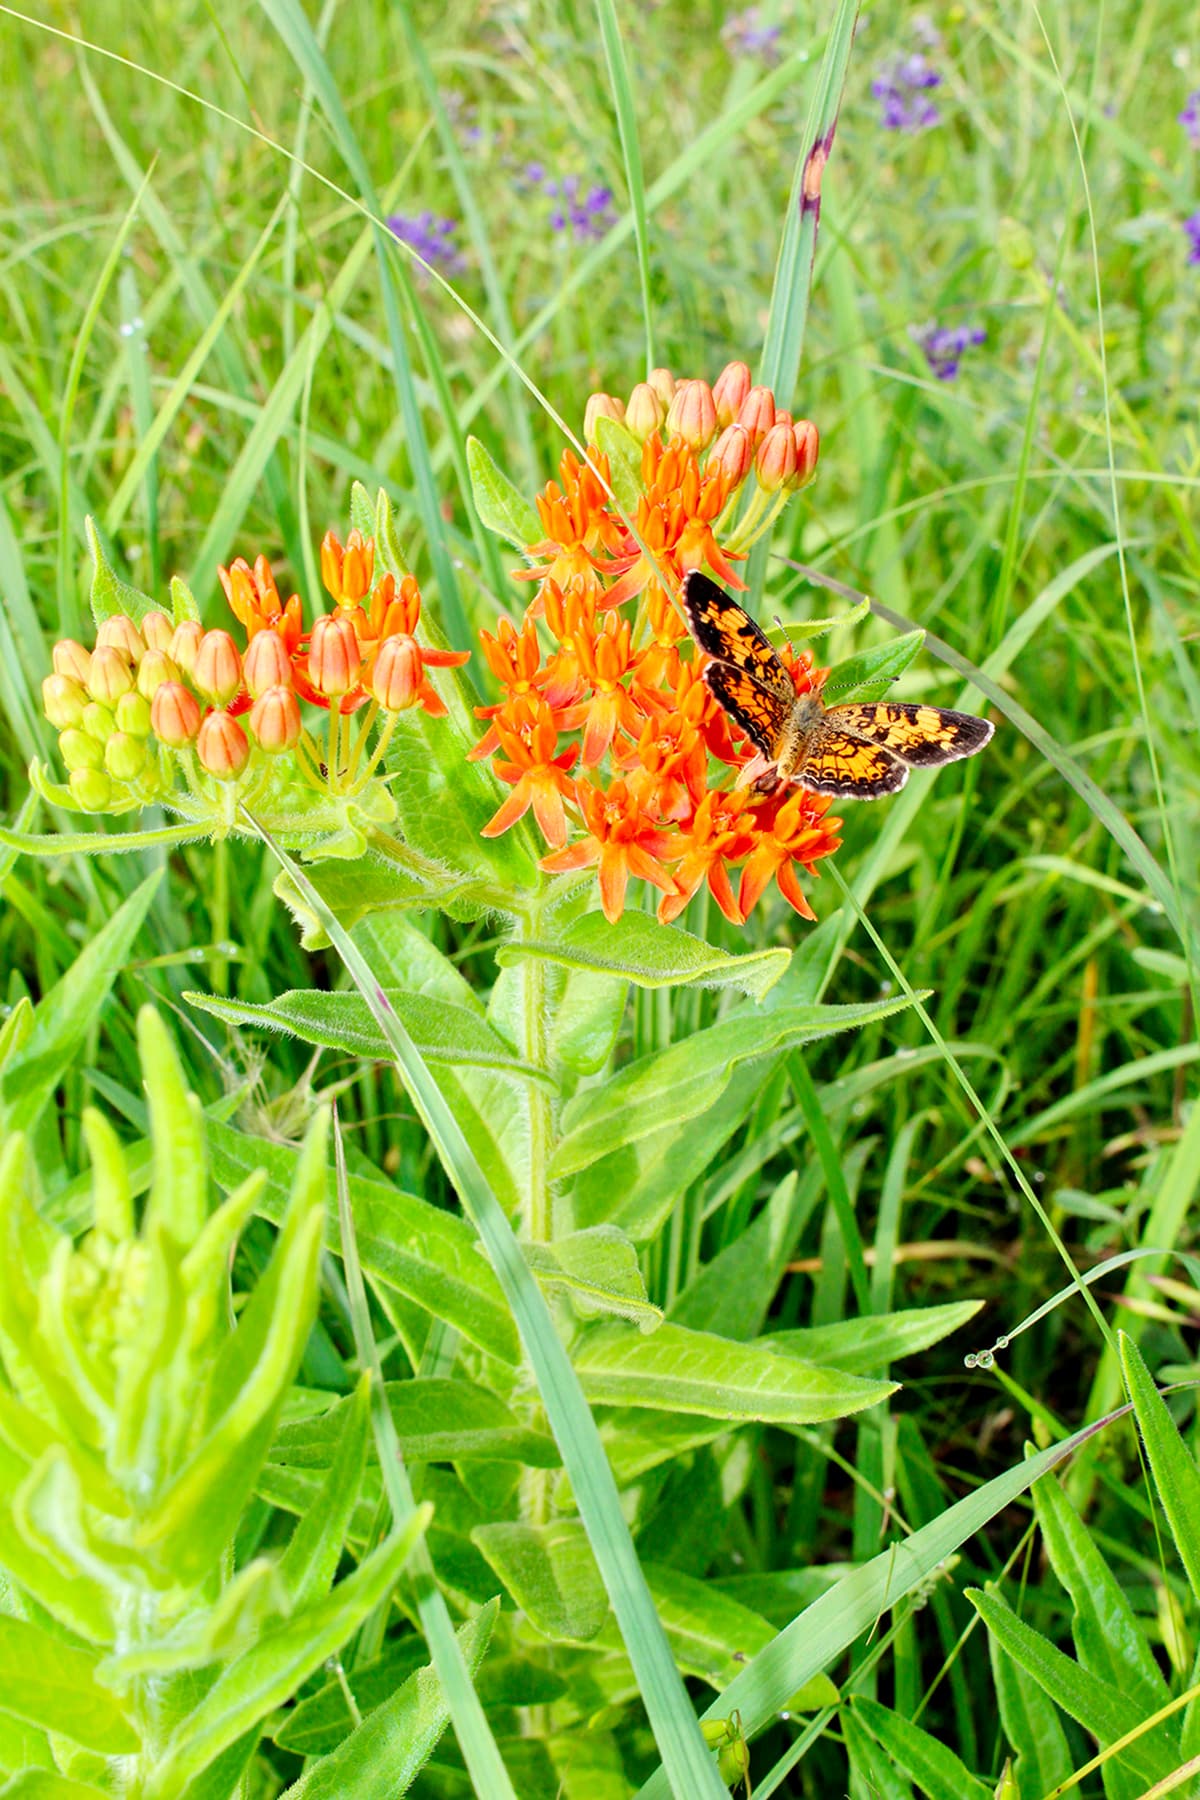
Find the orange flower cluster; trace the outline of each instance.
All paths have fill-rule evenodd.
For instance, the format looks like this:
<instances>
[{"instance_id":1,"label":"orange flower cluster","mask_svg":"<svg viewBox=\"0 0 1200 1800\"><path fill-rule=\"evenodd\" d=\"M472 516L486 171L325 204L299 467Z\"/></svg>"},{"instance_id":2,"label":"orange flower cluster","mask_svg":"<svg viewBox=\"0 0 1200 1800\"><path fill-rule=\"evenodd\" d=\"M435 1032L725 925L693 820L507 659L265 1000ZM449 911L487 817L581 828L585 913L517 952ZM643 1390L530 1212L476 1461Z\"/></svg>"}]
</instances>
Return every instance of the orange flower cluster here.
<instances>
[{"instance_id":1,"label":"orange flower cluster","mask_svg":"<svg viewBox=\"0 0 1200 1800\"><path fill-rule=\"evenodd\" d=\"M269 562L261 555L252 567L241 557L218 573L231 609L247 635L244 653L228 632L151 610L137 623L123 614L102 622L93 649L65 639L53 648L53 673L43 682L43 702L69 773L70 797L85 811L116 811L170 796L172 769L162 752L193 753L199 770L221 782L239 782L245 773L266 775L266 761L298 749L300 773L311 784L339 794L359 792L378 766L399 713L415 705L442 716L447 709L428 679L427 668L462 664L470 653L435 650L416 642L422 599L412 575L374 577L374 541L352 530L344 547L330 531L321 547L322 576L335 604L305 632L299 595L282 602ZM323 753L303 724L301 700L329 713L329 748ZM371 707L353 745L346 740L344 718L364 706ZM364 760L368 735L381 711L386 717L373 752Z\"/></svg>"},{"instance_id":2,"label":"orange flower cluster","mask_svg":"<svg viewBox=\"0 0 1200 1800\"><path fill-rule=\"evenodd\" d=\"M742 588L734 566L794 492L814 476L817 429L776 407L770 389L754 387L746 364L730 363L714 386L657 371L622 404L610 395L593 395L586 415L587 461L565 452L555 481L536 498L543 537L527 548L532 565L517 577L539 584L519 628L501 617L495 634L480 632L485 658L505 697L477 711L489 724L471 757L494 756L494 774L512 790L483 832L496 837L531 810L549 850L540 863L550 873L596 867L603 910L610 922L620 918L631 876L660 889L659 919L672 921L705 882L726 917L741 925L774 877L782 896L804 917L814 917L797 879L798 863L815 875L817 862L840 844L828 798L787 786L769 794L732 782L752 753L700 679L705 659L690 641L677 599L685 572L706 566L727 583ZM818 689L826 676L807 654L781 653L799 693ZM635 506L623 513L612 493L617 460L640 475ZM737 894L730 877L740 864Z\"/></svg>"}]
</instances>

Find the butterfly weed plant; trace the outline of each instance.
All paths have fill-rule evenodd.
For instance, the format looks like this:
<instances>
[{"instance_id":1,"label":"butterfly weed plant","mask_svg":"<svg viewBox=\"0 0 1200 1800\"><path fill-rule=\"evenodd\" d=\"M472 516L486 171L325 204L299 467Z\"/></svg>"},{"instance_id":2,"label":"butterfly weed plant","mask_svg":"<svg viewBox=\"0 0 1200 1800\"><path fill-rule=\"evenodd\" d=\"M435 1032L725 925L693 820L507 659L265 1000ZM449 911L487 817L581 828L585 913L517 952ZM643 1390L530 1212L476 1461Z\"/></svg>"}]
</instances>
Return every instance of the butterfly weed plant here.
<instances>
[{"instance_id":1,"label":"butterfly weed plant","mask_svg":"<svg viewBox=\"0 0 1200 1800\"><path fill-rule=\"evenodd\" d=\"M81 461L55 460L59 621L41 708L12 709L52 831L0 833L10 932L38 939L0 1034L0 1570L0 1792L52 1800L437 1797L621 1800L781 1792L954 1796L1185 1792L1196 1747L1197 1497L1186 1401L1151 1378L1196 1307L1185 1280L1149 1287L1139 1258L1180 1238L1200 1156L1200 1115L1180 1102L1157 1137L1144 1098L1187 1073L1193 1035L1158 993L1118 1024L1129 1067L1100 1067L1109 974L1144 922L1117 847L1184 929L1138 980L1187 983L1189 892L1162 874L1147 795L1102 756L1110 713L1070 753L1048 733L1057 610L1115 549L1089 540L1054 561L1026 613L1006 614L1050 524L935 501L957 453L946 424L1003 339L1005 315L917 294L893 333L914 373L872 411L858 333L874 315L846 224L829 242L830 356L797 379L822 189L839 108L891 135L897 167L945 154L963 81L929 20L898 27L856 100L845 84L856 9L837 7L800 151L759 374L710 350L758 337L704 313L707 350L657 350L650 316L645 378L565 407L578 437L536 445L509 362L481 374L461 408L432 323L446 286L482 275L492 340L519 345L469 159L507 156L564 256L558 325L632 228L650 300L649 218L789 104L805 73L773 21L723 40L763 64L650 190L628 136L639 120L613 7L599 7L631 210L612 171L511 157L508 118L442 94L398 16L465 220L396 183L375 195L355 132L382 104L372 89L349 116L299 8L266 6L373 218L310 318L285 280L283 375L205 521L190 580L165 578L157 451L181 401L149 383L134 261L105 265L87 329L119 283L138 449L113 496L92 495L104 410ZM970 609L992 623L978 691L1053 758L1075 793L1057 859L1054 805L1008 731L966 772L906 784L908 770L981 750L992 723L896 691L923 642L915 627L847 655L850 618L771 629L770 536L795 553L862 557L863 580L958 644ZM1045 1397L1030 1335L1015 1335L1011 1372L978 1355L977 1291L1041 1299L1049 1261L1013 1224L1057 1143L1066 1147L1045 1237L1082 1220L1084 1257L1125 1282L1127 1336L1107 1343L1089 1390ZM280 420L303 391L302 446L342 322L393 382L378 430L405 467L362 452L364 416L311 442L353 479L347 516L313 554ZM182 247L89 71L91 114L164 245L242 417L260 348ZM992 456L999 405L968 436L980 494L1032 482L1039 359L1025 444ZM1008 267L1051 334L1056 280L1007 232ZM370 248L379 250L386 340L346 310ZM139 493L152 548L134 587L115 546ZM83 948L59 927L44 859L89 912ZM906 600L902 578L919 542L956 577ZM1038 720L1014 703L1012 668L1027 644L1037 652ZM507 409L495 456L464 428L499 389ZM3 358L36 457L37 377ZM1132 1170L1127 1192L1081 1193L1101 1155ZM90 626L74 610L75 536L91 549ZM1136 1413L1148 1480L1108 1420L1123 1399ZM572 18L555 82L596 68ZM890 497L897 468L935 524L928 539ZM1034 108L1031 52L990 31ZM1143 1110L1123 1138L1094 1128L1127 1091ZM260 474L272 523L258 535L241 519ZM895 960L911 881L911 957L929 994ZM1082 968L1078 1039L1055 1022ZM1077 445L1053 444L1081 509ZM891 979L848 945L860 919ZM429 395L454 424L431 457ZM636 364L615 323L604 369ZM1 530L8 618L24 618ZM259 61L255 112L271 116L271 69ZM402 317L414 328L429 388L414 379ZM748 233L757 195L721 215ZM930 259L897 257L898 293ZM885 218L920 213L901 182ZM1154 617L1170 633L1173 567Z\"/></svg>"}]
</instances>

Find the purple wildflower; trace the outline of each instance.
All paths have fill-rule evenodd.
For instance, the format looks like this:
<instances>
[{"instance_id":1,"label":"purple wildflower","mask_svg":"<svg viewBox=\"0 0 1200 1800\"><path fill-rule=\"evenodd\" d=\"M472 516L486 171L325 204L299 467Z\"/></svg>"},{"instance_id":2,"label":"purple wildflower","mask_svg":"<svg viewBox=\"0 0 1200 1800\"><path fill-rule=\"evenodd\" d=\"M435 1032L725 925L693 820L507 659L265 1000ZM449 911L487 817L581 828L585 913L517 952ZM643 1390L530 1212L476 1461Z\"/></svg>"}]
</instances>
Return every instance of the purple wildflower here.
<instances>
[{"instance_id":1,"label":"purple wildflower","mask_svg":"<svg viewBox=\"0 0 1200 1800\"><path fill-rule=\"evenodd\" d=\"M895 57L881 67L871 85L871 93L881 104L881 124L885 129L918 132L936 124L940 117L938 109L928 97L928 91L941 85L941 76L931 68L923 52L915 52Z\"/></svg>"},{"instance_id":2,"label":"purple wildflower","mask_svg":"<svg viewBox=\"0 0 1200 1800\"><path fill-rule=\"evenodd\" d=\"M1200 212L1196 212L1181 223L1189 244L1189 250L1187 261L1188 265L1200 265Z\"/></svg>"},{"instance_id":3,"label":"purple wildflower","mask_svg":"<svg viewBox=\"0 0 1200 1800\"><path fill-rule=\"evenodd\" d=\"M602 238L616 221L612 192L606 187L593 185L584 193L580 177L572 174L557 180L543 180L543 191L556 203L550 215L550 225L556 231L570 231L576 242Z\"/></svg>"},{"instance_id":4,"label":"purple wildflower","mask_svg":"<svg viewBox=\"0 0 1200 1800\"><path fill-rule=\"evenodd\" d=\"M939 380L950 381L956 377L962 356L968 348L986 342L986 330L966 326L950 328L931 325L921 328L909 327L909 334L923 351L931 371Z\"/></svg>"},{"instance_id":5,"label":"purple wildflower","mask_svg":"<svg viewBox=\"0 0 1200 1800\"><path fill-rule=\"evenodd\" d=\"M449 273L461 272L466 266L464 257L453 237L458 228L458 221L451 218L438 217L429 210L411 217L401 214L390 215L385 223L398 240L408 245L425 262L435 267L440 266Z\"/></svg>"},{"instance_id":6,"label":"purple wildflower","mask_svg":"<svg viewBox=\"0 0 1200 1800\"><path fill-rule=\"evenodd\" d=\"M769 65L779 61L779 40L782 27L763 23L759 6L751 5L741 12L729 15L721 29L720 38L732 55L758 56Z\"/></svg>"},{"instance_id":7,"label":"purple wildflower","mask_svg":"<svg viewBox=\"0 0 1200 1800\"><path fill-rule=\"evenodd\" d=\"M1190 93L1183 109L1178 116L1178 122L1183 125L1193 147L1200 150L1200 88Z\"/></svg>"}]
</instances>

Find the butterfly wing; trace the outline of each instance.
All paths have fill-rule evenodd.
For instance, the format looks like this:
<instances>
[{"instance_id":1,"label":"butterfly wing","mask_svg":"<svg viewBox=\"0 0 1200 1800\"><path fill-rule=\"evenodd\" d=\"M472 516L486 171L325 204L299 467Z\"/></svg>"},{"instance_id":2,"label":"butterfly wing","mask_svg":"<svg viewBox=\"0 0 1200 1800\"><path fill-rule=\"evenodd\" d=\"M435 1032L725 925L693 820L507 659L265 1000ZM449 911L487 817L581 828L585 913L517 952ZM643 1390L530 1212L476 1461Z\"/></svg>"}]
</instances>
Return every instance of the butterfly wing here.
<instances>
[{"instance_id":1,"label":"butterfly wing","mask_svg":"<svg viewBox=\"0 0 1200 1800\"><path fill-rule=\"evenodd\" d=\"M691 634L701 650L709 656L743 671L789 706L794 696L793 684L779 656L759 626L736 600L701 572L692 570L683 578L682 599L685 614Z\"/></svg>"},{"instance_id":2,"label":"butterfly wing","mask_svg":"<svg viewBox=\"0 0 1200 1800\"><path fill-rule=\"evenodd\" d=\"M704 681L711 694L763 755L773 761L777 760L780 743L790 717L790 704L746 670L724 660L708 664L704 671Z\"/></svg>"},{"instance_id":3,"label":"butterfly wing","mask_svg":"<svg viewBox=\"0 0 1200 1800\"><path fill-rule=\"evenodd\" d=\"M908 778L909 768L889 750L831 726L827 725L809 746L802 762L792 778L801 786L816 793L869 800L893 794L903 787Z\"/></svg>"},{"instance_id":4,"label":"butterfly wing","mask_svg":"<svg viewBox=\"0 0 1200 1800\"><path fill-rule=\"evenodd\" d=\"M933 767L974 754L985 746L994 733L992 723L972 715L916 703L884 702L872 704L841 704L829 709L827 718L831 726L882 747L911 768Z\"/></svg>"}]
</instances>

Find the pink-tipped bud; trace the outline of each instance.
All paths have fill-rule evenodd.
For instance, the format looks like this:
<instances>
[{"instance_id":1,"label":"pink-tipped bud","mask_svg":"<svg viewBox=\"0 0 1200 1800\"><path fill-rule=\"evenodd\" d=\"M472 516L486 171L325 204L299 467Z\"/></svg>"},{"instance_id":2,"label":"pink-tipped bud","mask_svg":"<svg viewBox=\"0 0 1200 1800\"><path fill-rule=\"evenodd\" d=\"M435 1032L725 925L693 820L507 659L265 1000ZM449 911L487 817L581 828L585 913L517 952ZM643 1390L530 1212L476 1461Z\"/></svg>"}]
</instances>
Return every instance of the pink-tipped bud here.
<instances>
[{"instance_id":1,"label":"pink-tipped bud","mask_svg":"<svg viewBox=\"0 0 1200 1800\"><path fill-rule=\"evenodd\" d=\"M375 662L370 685L372 695L387 712L396 713L409 708L418 702L424 678L421 650L410 635L397 634L384 640L379 649Z\"/></svg>"},{"instance_id":2,"label":"pink-tipped bud","mask_svg":"<svg viewBox=\"0 0 1200 1800\"><path fill-rule=\"evenodd\" d=\"M94 700L108 706L114 706L121 695L132 690L134 686L134 676L129 660L123 651L112 645L98 644L92 656L88 690Z\"/></svg>"},{"instance_id":3,"label":"pink-tipped bud","mask_svg":"<svg viewBox=\"0 0 1200 1800\"><path fill-rule=\"evenodd\" d=\"M793 434L797 452L796 487L803 487L814 479L817 467L819 454L819 430L811 420L803 419L794 423Z\"/></svg>"},{"instance_id":4,"label":"pink-tipped bud","mask_svg":"<svg viewBox=\"0 0 1200 1800\"><path fill-rule=\"evenodd\" d=\"M746 427L750 434L753 447L756 451L775 421L775 405L774 396L770 388L761 386L751 388L739 410L736 422Z\"/></svg>"},{"instance_id":5,"label":"pink-tipped bud","mask_svg":"<svg viewBox=\"0 0 1200 1800\"><path fill-rule=\"evenodd\" d=\"M758 449L755 460L757 482L767 493L775 493L793 482L797 464L796 445L791 426L777 423L766 435Z\"/></svg>"},{"instance_id":6,"label":"pink-tipped bud","mask_svg":"<svg viewBox=\"0 0 1200 1800\"><path fill-rule=\"evenodd\" d=\"M699 379L691 379L679 384L667 415L666 430L668 437L678 435L696 452L702 451L712 442L717 432L717 418L713 394L707 382Z\"/></svg>"},{"instance_id":7,"label":"pink-tipped bud","mask_svg":"<svg viewBox=\"0 0 1200 1800\"><path fill-rule=\"evenodd\" d=\"M236 696L242 685L242 660L230 633L218 628L206 632L201 642L190 674L193 684L201 695L221 708Z\"/></svg>"},{"instance_id":8,"label":"pink-tipped bud","mask_svg":"<svg viewBox=\"0 0 1200 1800\"><path fill-rule=\"evenodd\" d=\"M141 622L140 630L147 648L165 652L169 650L175 627L169 616L160 610L153 610L147 614Z\"/></svg>"},{"instance_id":9,"label":"pink-tipped bud","mask_svg":"<svg viewBox=\"0 0 1200 1800\"><path fill-rule=\"evenodd\" d=\"M744 427L733 423L723 430L705 463L705 475L713 474L717 469L723 470L728 478L731 490L739 486L748 474L753 464L754 457L750 434Z\"/></svg>"},{"instance_id":10,"label":"pink-tipped bud","mask_svg":"<svg viewBox=\"0 0 1200 1800\"><path fill-rule=\"evenodd\" d=\"M618 424L623 424L625 420L625 410L620 401L615 396L598 392L589 396L585 408L584 431L585 443L596 443L596 422L601 417L612 419Z\"/></svg>"},{"instance_id":11,"label":"pink-tipped bud","mask_svg":"<svg viewBox=\"0 0 1200 1800\"><path fill-rule=\"evenodd\" d=\"M290 687L280 684L266 689L257 697L249 715L250 730L261 748L269 754L278 754L291 750L301 735L302 723L299 705L296 695Z\"/></svg>"},{"instance_id":12,"label":"pink-tipped bud","mask_svg":"<svg viewBox=\"0 0 1200 1800\"><path fill-rule=\"evenodd\" d=\"M718 423L722 428L727 427L737 419L741 407L751 389L752 383L751 371L744 362L732 361L725 366L713 387L713 395Z\"/></svg>"},{"instance_id":13,"label":"pink-tipped bud","mask_svg":"<svg viewBox=\"0 0 1200 1800\"><path fill-rule=\"evenodd\" d=\"M281 639L274 631L264 630L256 633L251 639L244 657L243 670L245 684L252 698L258 699L269 689L277 686L288 687L292 686L292 669L289 657Z\"/></svg>"},{"instance_id":14,"label":"pink-tipped bud","mask_svg":"<svg viewBox=\"0 0 1200 1800\"><path fill-rule=\"evenodd\" d=\"M625 424L635 438L641 442L660 429L666 416L666 406L658 393L649 383L641 382L633 388L625 413Z\"/></svg>"},{"instance_id":15,"label":"pink-tipped bud","mask_svg":"<svg viewBox=\"0 0 1200 1800\"><path fill-rule=\"evenodd\" d=\"M136 684L138 693L148 700L152 700L159 686L165 681L177 682L181 680L182 671L169 653L157 647L149 648L138 667Z\"/></svg>"},{"instance_id":16,"label":"pink-tipped bud","mask_svg":"<svg viewBox=\"0 0 1200 1800\"><path fill-rule=\"evenodd\" d=\"M153 697L151 712L151 726L155 737L170 749L182 749L192 745L198 734L203 720L199 703L189 689L179 682L167 681L158 687Z\"/></svg>"},{"instance_id":17,"label":"pink-tipped bud","mask_svg":"<svg viewBox=\"0 0 1200 1800\"><path fill-rule=\"evenodd\" d=\"M104 756L103 744L82 730L66 729L59 736L59 750L66 768L71 772L84 769L100 770L103 766Z\"/></svg>"},{"instance_id":18,"label":"pink-tipped bud","mask_svg":"<svg viewBox=\"0 0 1200 1800\"><path fill-rule=\"evenodd\" d=\"M112 646L122 651L135 666L145 652L146 644L141 634L131 618L123 614L116 614L102 621L97 631L96 647Z\"/></svg>"},{"instance_id":19,"label":"pink-tipped bud","mask_svg":"<svg viewBox=\"0 0 1200 1800\"><path fill-rule=\"evenodd\" d=\"M69 779L69 788L78 805L85 811L98 812L105 810L112 798L112 779L102 770L87 768L72 770Z\"/></svg>"},{"instance_id":20,"label":"pink-tipped bud","mask_svg":"<svg viewBox=\"0 0 1200 1800\"><path fill-rule=\"evenodd\" d=\"M782 408L777 408L775 416L775 424L785 424L790 430L795 422L792 414L789 410Z\"/></svg>"},{"instance_id":21,"label":"pink-tipped bud","mask_svg":"<svg viewBox=\"0 0 1200 1800\"><path fill-rule=\"evenodd\" d=\"M52 653L52 666L55 673L66 676L86 687L90 670L91 654L77 641L65 638L54 645Z\"/></svg>"},{"instance_id":22,"label":"pink-tipped bud","mask_svg":"<svg viewBox=\"0 0 1200 1800\"><path fill-rule=\"evenodd\" d=\"M108 740L104 750L104 765L107 772L114 780L127 783L136 781L145 769L148 759L148 746L144 739L118 731Z\"/></svg>"},{"instance_id":23,"label":"pink-tipped bud","mask_svg":"<svg viewBox=\"0 0 1200 1800\"><path fill-rule=\"evenodd\" d=\"M675 379L669 370L662 368L655 368L648 376L648 383L663 403L664 409L669 408L676 391Z\"/></svg>"},{"instance_id":24,"label":"pink-tipped bud","mask_svg":"<svg viewBox=\"0 0 1200 1800\"><path fill-rule=\"evenodd\" d=\"M44 678L42 685L43 710L49 723L59 730L79 726L87 700L86 691L80 684L67 676L55 673Z\"/></svg>"},{"instance_id":25,"label":"pink-tipped bud","mask_svg":"<svg viewBox=\"0 0 1200 1800\"><path fill-rule=\"evenodd\" d=\"M191 674L205 634L203 626L196 620L185 620L174 630L168 647L169 653L180 669L186 674Z\"/></svg>"},{"instance_id":26,"label":"pink-tipped bud","mask_svg":"<svg viewBox=\"0 0 1200 1800\"><path fill-rule=\"evenodd\" d=\"M119 732L141 738L147 737L151 729L151 707L149 702L141 693L132 692L121 697L116 707L115 722Z\"/></svg>"},{"instance_id":27,"label":"pink-tipped bud","mask_svg":"<svg viewBox=\"0 0 1200 1800\"><path fill-rule=\"evenodd\" d=\"M203 719L196 743L196 754L203 768L219 780L234 780L245 770L250 754L249 741L237 720L226 711L212 711Z\"/></svg>"},{"instance_id":28,"label":"pink-tipped bud","mask_svg":"<svg viewBox=\"0 0 1200 1800\"><path fill-rule=\"evenodd\" d=\"M361 652L351 618L343 613L318 617L312 628L309 657L309 677L318 692L331 699L340 698L351 691L357 683L361 666Z\"/></svg>"}]
</instances>

